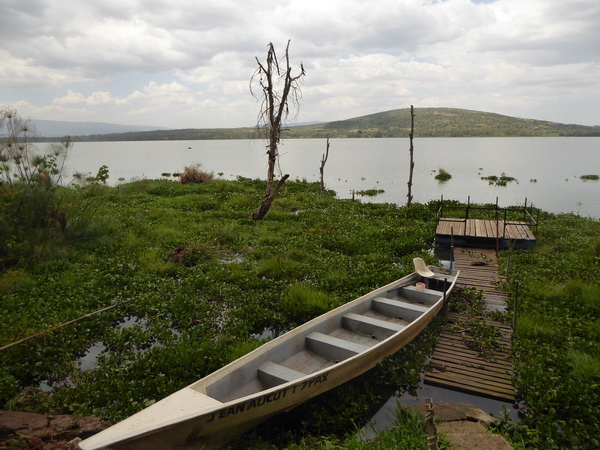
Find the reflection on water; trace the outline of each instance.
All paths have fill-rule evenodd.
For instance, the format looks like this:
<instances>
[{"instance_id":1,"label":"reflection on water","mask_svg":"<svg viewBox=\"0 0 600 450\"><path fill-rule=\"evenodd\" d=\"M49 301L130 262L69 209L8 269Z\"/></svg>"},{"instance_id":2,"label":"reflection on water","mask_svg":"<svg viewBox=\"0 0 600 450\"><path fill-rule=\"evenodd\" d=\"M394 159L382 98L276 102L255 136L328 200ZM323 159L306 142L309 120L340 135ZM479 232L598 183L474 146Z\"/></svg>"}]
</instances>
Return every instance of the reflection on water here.
<instances>
[{"instance_id":1,"label":"reflection on water","mask_svg":"<svg viewBox=\"0 0 600 450\"><path fill-rule=\"evenodd\" d=\"M107 346L101 341L99 341L91 346L85 353L78 361L78 366L80 370L84 371L93 369L96 365L96 363L100 355L107 350Z\"/></svg>"},{"instance_id":2,"label":"reflection on water","mask_svg":"<svg viewBox=\"0 0 600 450\"><path fill-rule=\"evenodd\" d=\"M107 347L101 340L91 346L78 361L78 368L83 371L93 369L96 365L98 359L101 354L107 350ZM118 320L116 325L118 330L121 330L131 328L138 324L144 328L147 322L145 318L132 315L127 315Z\"/></svg>"},{"instance_id":3,"label":"reflection on water","mask_svg":"<svg viewBox=\"0 0 600 450\"><path fill-rule=\"evenodd\" d=\"M88 348L80 358L76 361L77 368L81 371L91 370L95 368L100 355L108 351L108 348L103 341L98 341ZM144 327L146 326L147 322L145 318L134 315L126 315L117 321L115 325L117 330L122 330L131 328L137 325ZM49 393L53 392L58 388L64 386L74 386L72 381L69 376L67 379L53 382L46 380L41 381L39 387L43 391Z\"/></svg>"},{"instance_id":4,"label":"reflection on water","mask_svg":"<svg viewBox=\"0 0 600 450\"><path fill-rule=\"evenodd\" d=\"M284 334L287 330L281 330L273 328L266 328L261 331L253 334L252 333L250 337L256 339L262 340L263 339L274 339Z\"/></svg>"}]
</instances>

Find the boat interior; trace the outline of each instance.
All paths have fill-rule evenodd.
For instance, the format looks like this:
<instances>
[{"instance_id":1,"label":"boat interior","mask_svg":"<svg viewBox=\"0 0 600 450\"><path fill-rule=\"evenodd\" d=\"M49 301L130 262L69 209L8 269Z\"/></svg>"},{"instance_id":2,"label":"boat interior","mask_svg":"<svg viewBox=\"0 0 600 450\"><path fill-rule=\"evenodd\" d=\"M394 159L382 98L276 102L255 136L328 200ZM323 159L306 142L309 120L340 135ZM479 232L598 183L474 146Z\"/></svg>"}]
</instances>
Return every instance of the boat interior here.
<instances>
[{"instance_id":1,"label":"boat interior","mask_svg":"<svg viewBox=\"0 0 600 450\"><path fill-rule=\"evenodd\" d=\"M427 278L415 274L404 283L385 291L374 291L372 296L355 300L320 317L266 344L238 361L240 365L235 365L221 375L217 372L191 387L223 403L263 391L305 377L367 350L402 330L420 317L443 296L445 281L450 275L437 273Z\"/></svg>"}]
</instances>

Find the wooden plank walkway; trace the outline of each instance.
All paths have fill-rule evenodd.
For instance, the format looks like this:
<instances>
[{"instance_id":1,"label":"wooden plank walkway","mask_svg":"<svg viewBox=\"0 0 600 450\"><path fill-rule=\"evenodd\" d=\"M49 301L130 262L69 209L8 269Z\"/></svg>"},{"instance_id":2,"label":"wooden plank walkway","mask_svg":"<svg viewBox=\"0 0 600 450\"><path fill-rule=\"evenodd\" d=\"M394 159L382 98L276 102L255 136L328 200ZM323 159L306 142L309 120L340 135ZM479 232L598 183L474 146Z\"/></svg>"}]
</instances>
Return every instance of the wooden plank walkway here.
<instances>
[{"instance_id":1,"label":"wooden plank walkway","mask_svg":"<svg viewBox=\"0 0 600 450\"><path fill-rule=\"evenodd\" d=\"M500 273L496 253L493 249L480 249L462 248L458 247L454 249L454 267L461 271L458 282L462 286L475 288L483 292L487 311L502 310L506 310L506 305L507 293L498 289L498 283L502 282L506 280L506 276Z\"/></svg>"},{"instance_id":2,"label":"wooden plank walkway","mask_svg":"<svg viewBox=\"0 0 600 450\"><path fill-rule=\"evenodd\" d=\"M461 334L445 331L440 335L424 378L425 383L482 396L510 402L514 401L514 389L511 382L513 369L510 345L512 331L511 327L486 318L486 323L497 328L500 332L499 347L484 357L477 351L467 346ZM461 271L458 282L461 287L473 287L483 292L487 311L505 310L507 294L497 288L497 282L504 280L504 276L499 273L498 264L495 251L487 249L475 249L455 248L455 268ZM453 313L448 315L451 322L458 324L464 321L468 321L470 317Z\"/></svg>"}]
</instances>

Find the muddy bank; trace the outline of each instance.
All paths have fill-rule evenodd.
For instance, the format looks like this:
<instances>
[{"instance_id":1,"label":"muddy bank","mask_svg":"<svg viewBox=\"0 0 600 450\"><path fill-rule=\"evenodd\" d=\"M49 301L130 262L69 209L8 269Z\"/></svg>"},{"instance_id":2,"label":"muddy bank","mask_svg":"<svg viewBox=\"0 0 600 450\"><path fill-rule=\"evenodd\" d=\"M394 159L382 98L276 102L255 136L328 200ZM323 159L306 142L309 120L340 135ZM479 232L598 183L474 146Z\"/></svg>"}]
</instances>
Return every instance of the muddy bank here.
<instances>
[{"instance_id":1,"label":"muddy bank","mask_svg":"<svg viewBox=\"0 0 600 450\"><path fill-rule=\"evenodd\" d=\"M0 411L0 448L43 449L75 449L80 441L108 427L107 423L95 417L77 417L69 415L45 415L27 412L7 411Z\"/></svg>"}]
</instances>

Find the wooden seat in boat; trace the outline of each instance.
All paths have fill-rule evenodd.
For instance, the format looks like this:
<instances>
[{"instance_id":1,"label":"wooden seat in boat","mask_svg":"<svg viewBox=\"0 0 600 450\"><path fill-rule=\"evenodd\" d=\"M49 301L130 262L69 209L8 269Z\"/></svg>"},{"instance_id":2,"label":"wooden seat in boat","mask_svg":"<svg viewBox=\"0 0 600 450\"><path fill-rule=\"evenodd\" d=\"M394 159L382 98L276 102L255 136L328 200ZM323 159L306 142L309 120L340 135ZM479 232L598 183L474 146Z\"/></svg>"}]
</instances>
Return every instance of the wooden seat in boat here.
<instances>
[{"instance_id":1,"label":"wooden seat in boat","mask_svg":"<svg viewBox=\"0 0 600 450\"><path fill-rule=\"evenodd\" d=\"M341 339L318 332L312 332L306 336L306 344L308 349L328 360L333 361L340 361L348 358L368 350L367 346Z\"/></svg>"},{"instance_id":2,"label":"wooden seat in boat","mask_svg":"<svg viewBox=\"0 0 600 450\"><path fill-rule=\"evenodd\" d=\"M390 317L396 317L404 320L411 321L416 319L430 308L426 306L380 297L378 297L372 300L372 306L375 311Z\"/></svg>"},{"instance_id":3,"label":"wooden seat in boat","mask_svg":"<svg viewBox=\"0 0 600 450\"><path fill-rule=\"evenodd\" d=\"M306 375L306 374L270 361L267 361L258 368L258 376L267 386L271 387L298 379Z\"/></svg>"},{"instance_id":4,"label":"wooden seat in boat","mask_svg":"<svg viewBox=\"0 0 600 450\"><path fill-rule=\"evenodd\" d=\"M361 335L371 336L379 340L383 340L394 334L404 328L406 327L403 325L353 313L348 313L342 317L342 326Z\"/></svg>"}]
</instances>

